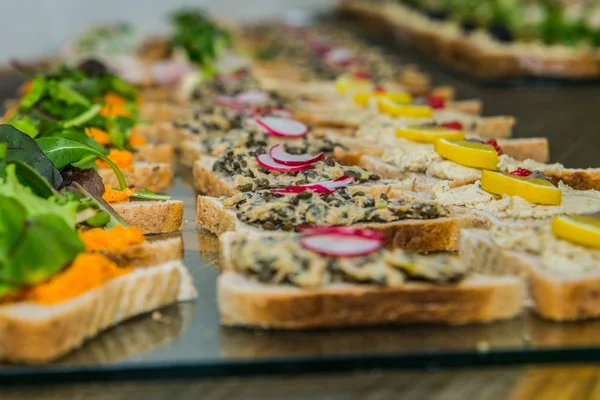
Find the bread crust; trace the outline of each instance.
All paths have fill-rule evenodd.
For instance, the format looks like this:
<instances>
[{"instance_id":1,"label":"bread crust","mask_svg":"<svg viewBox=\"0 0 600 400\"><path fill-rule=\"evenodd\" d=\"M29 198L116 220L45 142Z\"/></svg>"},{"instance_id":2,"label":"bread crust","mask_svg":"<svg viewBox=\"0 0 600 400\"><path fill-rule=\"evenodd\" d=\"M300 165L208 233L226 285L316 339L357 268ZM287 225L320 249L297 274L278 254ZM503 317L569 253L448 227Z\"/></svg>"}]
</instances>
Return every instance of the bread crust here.
<instances>
[{"instance_id":1,"label":"bread crust","mask_svg":"<svg viewBox=\"0 0 600 400\"><path fill-rule=\"evenodd\" d=\"M512 318L521 311L524 298L524 290L520 281L514 278L492 279L478 278L455 285L442 285L423 283L410 283L397 287L380 287L372 285L332 285L314 290L304 290L289 286L259 284L233 272L225 272L219 276L217 283L217 295L222 324L232 326L248 326L283 329L302 329L413 323L441 323L455 325Z\"/></svg>"},{"instance_id":2,"label":"bread crust","mask_svg":"<svg viewBox=\"0 0 600 400\"><path fill-rule=\"evenodd\" d=\"M121 170L129 187L146 188L154 192L157 192L168 189L172 185L173 179L173 174L172 165L165 163L155 163L135 162L133 168ZM105 184L114 187L119 187L117 178L113 171L109 168L102 168L97 171L102 178Z\"/></svg>"},{"instance_id":3,"label":"bread crust","mask_svg":"<svg viewBox=\"0 0 600 400\"><path fill-rule=\"evenodd\" d=\"M133 157L135 162L161 163L173 163L175 156L174 148L172 144L163 143L159 144L148 144L135 148L135 152L133 153Z\"/></svg>"},{"instance_id":4,"label":"bread crust","mask_svg":"<svg viewBox=\"0 0 600 400\"><path fill-rule=\"evenodd\" d=\"M168 233L178 231L181 227L183 219L184 206L182 201L176 200L170 200L166 201L133 201L122 203L112 204L111 206L124 221L129 225L138 227L145 234Z\"/></svg>"},{"instance_id":5,"label":"bread crust","mask_svg":"<svg viewBox=\"0 0 600 400\"><path fill-rule=\"evenodd\" d=\"M385 234L387 244L392 247L396 247L424 252L437 251L454 251L458 249L461 229L486 227L489 223L487 219L473 214L462 212L458 212L452 216L427 220L412 219L386 223L364 223L354 224L353 227L377 230ZM228 232L242 232L250 234L265 233L262 229L239 221L234 210L225 208L219 199L206 196L198 196L197 203L197 216L196 223L218 236Z\"/></svg>"},{"instance_id":6,"label":"bread crust","mask_svg":"<svg viewBox=\"0 0 600 400\"><path fill-rule=\"evenodd\" d=\"M40 363L51 361L79 347L88 339L95 336L100 332L129 318L161 307L179 300L189 299L191 294L195 294L189 275L180 261L174 261L157 266L136 269L131 273L111 280L102 285L79 296L54 305L44 305L23 302L4 305L0 306L0 359L9 362ZM182 299L181 293L185 293L187 298Z\"/></svg>"}]
</instances>

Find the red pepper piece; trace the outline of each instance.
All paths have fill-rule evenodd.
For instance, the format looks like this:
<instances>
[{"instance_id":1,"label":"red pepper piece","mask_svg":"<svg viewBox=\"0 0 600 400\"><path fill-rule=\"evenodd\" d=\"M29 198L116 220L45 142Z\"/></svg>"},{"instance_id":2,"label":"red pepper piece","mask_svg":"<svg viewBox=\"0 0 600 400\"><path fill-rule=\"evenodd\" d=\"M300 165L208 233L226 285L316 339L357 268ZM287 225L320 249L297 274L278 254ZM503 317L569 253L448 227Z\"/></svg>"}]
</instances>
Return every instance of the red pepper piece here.
<instances>
[{"instance_id":1,"label":"red pepper piece","mask_svg":"<svg viewBox=\"0 0 600 400\"><path fill-rule=\"evenodd\" d=\"M455 120L451 121L440 124L440 126L448 129L457 130L462 130L463 128L463 124L458 121Z\"/></svg>"},{"instance_id":2,"label":"red pepper piece","mask_svg":"<svg viewBox=\"0 0 600 400\"><path fill-rule=\"evenodd\" d=\"M510 171L510 175L525 177L526 177L532 174L533 172L527 169L525 169L520 167L515 170L511 172Z\"/></svg>"},{"instance_id":3,"label":"red pepper piece","mask_svg":"<svg viewBox=\"0 0 600 400\"><path fill-rule=\"evenodd\" d=\"M498 144L496 140L497 139L490 139L484 143L493 146L496 151L499 154L497 155L502 155L503 153L502 149L501 148Z\"/></svg>"},{"instance_id":4,"label":"red pepper piece","mask_svg":"<svg viewBox=\"0 0 600 400\"><path fill-rule=\"evenodd\" d=\"M427 101L430 107L434 109L441 109L445 108L445 100L443 97L436 95L430 95L427 97Z\"/></svg>"}]
</instances>

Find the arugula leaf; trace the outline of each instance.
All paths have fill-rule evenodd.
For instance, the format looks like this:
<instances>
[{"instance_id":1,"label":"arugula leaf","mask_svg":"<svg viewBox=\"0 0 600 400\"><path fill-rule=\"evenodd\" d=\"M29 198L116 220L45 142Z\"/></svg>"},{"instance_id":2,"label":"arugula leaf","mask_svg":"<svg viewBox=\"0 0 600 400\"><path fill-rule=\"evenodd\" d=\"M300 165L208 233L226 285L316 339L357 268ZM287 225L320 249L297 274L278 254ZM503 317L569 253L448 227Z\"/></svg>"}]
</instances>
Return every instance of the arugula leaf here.
<instances>
[{"instance_id":1,"label":"arugula leaf","mask_svg":"<svg viewBox=\"0 0 600 400\"><path fill-rule=\"evenodd\" d=\"M44 137L60 137L72 140L92 148L106 155L109 154L108 149L101 145L97 142L91 137L84 133L84 131L80 128L66 128L58 127L44 134Z\"/></svg>"},{"instance_id":2,"label":"arugula leaf","mask_svg":"<svg viewBox=\"0 0 600 400\"><path fill-rule=\"evenodd\" d=\"M121 191L128 187L120 169L107 157L102 153L88 146L72 140L60 137L44 137L37 140L37 143L42 150L55 165L60 170L69 165L76 163L89 156L96 156L107 162L117 177Z\"/></svg>"},{"instance_id":3,"label":"arugula leaf","mask_svg":"<svg viewBox=\"0 0 600 400\"><path fill-rule=\"evenodd\" d=\"M28 216L32 216L46 214L52 214L61 217L69 226L74 226L77 212L78 203L72 202L66 203L60 198L54 195L44 199L35 194L31 188L23 185L20 181L17 174L17 165L11 164L5 167L5 178L0 178L0 192L4 197L11 198L18 200L27 213Z\"/></svg>"},{"instance_id":4,"label":"arugula leaf","mask_svg":"<svg viewBox=\"0 0 600 400\"><path fill-rule=\"evenodd\" d=\"M156 200L170 200L171 196L153 193L149 189L145 188L144 187L142 191L137 191L130 197L133 198L139 199Z\"/></svg>"},{"instance_id":5,"label":"arugula leaf","mask_svg":"<svg viewBox=\"0 0 600 400\"><path fill-rule=\"evenodd\" d=\"M109 135L111 142L114 146L121 150L128 148L129 146L128 138L132 128L136 124L136 120L128 117L119 116L108 119L108 123Z\"/></svg>"},{"instance_id":6,"label":"arugula leaf","mask_svg":"<svg viewBox=\"0 0 600 400\"><path fill-rule=\"evenodd\" d=\"M121 218L101 197L97 197L92 194L86 190L83 186L76 182L73 182L72 185L75 190L80 194L90 201L94 203L96 207L104 212L110 216L110 220L105 226L106 229L110 229L118 225L122 225L126 227L127 225Z\"/></svg>"},{"instance_id":7,"label":"arugula leaf","mask_svg":"<svg viewBox=\"0 0 600 400\"><path fill-rule=\"evenodd\" d=\"M0 160L2 160L5 158L7 151L8 147L8 143L4 142L0 142Z\"/></svg>"},{"instance_id":8,"label":"arugula leaf","mask_svg":"<svg viewBox=\"0 0 600 400\"><path fill-rule=\"evenodd\" d=\"M132 85L126 82L122 79L116 76L109 76L109 77L104 78L108 80L108 86L110 91L113 91L129 100L133 100L137 99L138 95L137 89Z\"/></svg>"},{"instance_id":9,"label":"arugula leaf","mask_svg":"<svg viewBox=\"0 0 600 400\"><path fill-rule=\"evenodd\" d=\"M5 156L5 162L18 161L29 165L39 173L43 178L49 182L52 187L56 188L60 186L62 182L62 178L58 170L49 158L43 152L32 138L10 125L0 125L0 143L7 143L7 150Z\"/></svg>"},{"instance_id":10,"label":"arugula leaf","mask_svg":"<svg viewBox=\"0 0 600 400\"><path fill-rule=\"evenodd\" d=\"M33 168L29 165L18 161L14 161L11 163L15 165L18 178L21 183L32 190L35 194L43 198L48 198L54 195L54 190L50 184Z\"/></svg>"},{"instance_id":11,"label":"arugula leaf","mask_svg":"<svg viewBox=\"0 0 600 400\"><path fill-rule=\"evenodd\" d=\"M4 265L8 260L10 249L12 249L19 238L14 232L20 232L25 223L26 218L25 209L21 206L17 200L0 195L0 214L1 218L0 223L0 266Z\"/></svg>"},{"instance_id":12,"label":"arugula leaf","mask_svg":"<svg viewBox=\"0 0 600 400\"><path fill-rule=\"evenodd\" d=\"M71 88L64 83L59 82L55 81L50 81L48 85L48 89L51 96L56 99L63 101L69 105L80 105L86 107L91 107L91 102L85 97L75 90Z\"/></svg>"},{"instance_id":13,"label":"arugula leaf","mask_svg":"<svg viewBox=\"0 0 600 400\"><path fill-rule=\"evenodd\" d=\"M102 108L102 106L96 104L76 117L70 120L64 122L63 125L66 129L74 126L80 126L91 120L92 118L96 117Z\"/></svg>"},{"instance_id":14,"label":"arugula leaf","mask_svg":"<svg viewBox=\"0 0 600 400\"><path fill-rule=\"evenodd\" d=\"M20 107L26 109L33 107L43 96L46 92L47 88L47 80L43 77L37 77L32 81L31 88L21 101Z\"/></svg>"},{"instance_id":15,"label":"arugula leaf","mask_svg":"<svg viewBox=\"0 0 600 400\"><path fill-rule=\"evenodd\" d=\"M40 125L39 121L34 120L28 116L24 116L20 118L13 118L5 122L6 124L11 125L19 130L24 133L33 138L37 137L40 132L38 126Z\"/></svg>"}]
</instances>

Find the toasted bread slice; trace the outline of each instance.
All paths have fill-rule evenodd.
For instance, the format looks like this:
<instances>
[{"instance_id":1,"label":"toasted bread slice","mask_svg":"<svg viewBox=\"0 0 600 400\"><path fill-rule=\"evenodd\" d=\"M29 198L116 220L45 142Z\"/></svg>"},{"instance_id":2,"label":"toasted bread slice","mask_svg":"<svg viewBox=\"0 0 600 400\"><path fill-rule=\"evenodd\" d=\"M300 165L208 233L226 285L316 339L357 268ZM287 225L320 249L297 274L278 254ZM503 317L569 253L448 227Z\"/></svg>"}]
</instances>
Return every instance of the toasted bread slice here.
<instances>
[{"instance_id":1,"label":"toasted bread slice","mask_svg":"<svg viewBox=\"0 0 600 400\"><path fill-rule=\"evenodd\" d=\"M180 261L172 261L159 265L135 269L130 273L111 280L98 287L72 299L52 305L44 305L31 302L19 302L0 305L0 360L11 362L42 363L51 361L81 346L86 340L95 336L104 330L134 316L148 312L178 301L190 300L197 295L188 271Z\"/></svg>"},{"instance_id":2,"label":"toasted bread slice","mask_svg":"<svg viewBox=\"0 0 600 400\"><path fill-rule=\"evenodd\" d=\"M166 201L135 201L113 204L110 205L124 221L129 225L135 226L142 230L143 234L168 233L179 230L182 224L184 207L183 202L178 200L168 200Z\"/></svg>"},{"instance_id":3,"label":"toasted bread slice","mask_svg":"<svg viewBox=\"0 0 600 400\"><path fill-rule=\"evenodd\" d=\"M182 119L189 119L193 117L193 113L191 108L180 104L161 101L144 101L140 107L140 118L150 120L154 122L167 122Z\"/></svg>"},{"instance_id":4,"label":"toasted bread slice","mask_svg":"<svg viewBox=\"0 0 600 400\"><path fill-rule=\"evenodd\" d=\"M393 247L416 250L421 252L440 251L454 251L458 249L460 231L464 229L478 227L482 228L488 225L487 219L468 213L457 211L453 216L426 220L416 219L410 219L386 223L363 223L352 225L358 228L366 228L380 231L386 235L388 244ZM206 196L198 196L197 203L197 216L196 223L213 233L219 235L229 232L240 232L250 234L257 234L269 232L257 227L241 222L237 217L234 209L225 208L219 199Z\"/></svg>"},{"instance_id":5,"label":"toasted bread slice","mask_svg":"<svg viewBox=\"0 0 600 400\"><path fill-rule=\"evenodd\" d=\"M556 321L569 321L600 317L600 269L588 271L584 273L564 271L560 273L545 268L541 258L531 254L506 250L496 245L493 241L489 232L477 230L464 230L461 236L461 259L481 272L489 275L512 276L519 276L528 278L529 293L532 299L534 311L544 318Z\"/></svg>"},{"instance_id":6,"label":"toasted bread slice","mask_svg":"<svg viewBox=\"0 0 600 400\"><path fill-rule=\"evenodd\" d=\"M163 144L171 144L177 147L179 139L180 130L174 126L172 122L161 121L157 122L154 122L150 124L139 124L136 128L136 133L150 143Z\"/></svg>"},{"instance_id":7,"label":"toasted bread slice","mask_svg":"<svg viewBox=\"0 0 600 400\"><path fill-rule=\"evenodd\" d=\"M221 264L224 271L218 278L217 295L222 324L226 325L286 329L299 329L409 323L442 323L455 325L478 322L486 322L514 317L522 310L525 296L523 281L515 277L494 277L472 276L456 284L441 284L426 282L409 282L396 286L386 286L336 283L308 290L289 285L259 283L234 270L239 256L231 253L231 243L237 234L226 234L221 237Z\"/></svg>"},{"instance_id":8,"label":"toasted bread slice","mask_svg":"<svg viewBox=\"0 0 600 400\"><path fill-rule=\"evenodd\" d=\"M439 285L427 283L410 283L397 287L384 288L374 285L337 284L315 290L304 290L288 285L272 285L257 283L235 272L226 272L219 276L217 283L217 298L222 324L228 326L241 326L282 329L303 329L417 323L440 323L452 325L460 325L470 323L483 323L512 318L521 312L525 294L524 286L519 278L475 276L457 285Z\"/></svg>"},{"instance_id":9,"label":"toasted bread slice","mask_svg":"<svg viewBox=\"0 0 600 400\"><path fill-rule=\"evenodd\" d=\"M121 169L127 183L130 187L147 188L154 192L162 191L170 187L173 181L173 173L171 165L166 163L156 163L136 162L132 168L128 169ZM119 187L117 178L113 171L109 168L103 168L98 170L105 184L115 187Z\"/></svg>"},{"instance_id":10,"label":"toasted bread slice","mask_svg":"<svg viewBox=\"0 0 600 400\"><path fill-rule=\"evenodd\" d=\"M147 144L136 148L133 154L134 161L138 162L159 163L172 163L175 158L174 146L171 144L163 143L161 144Z\"/></svg>"},{"instance_id":11,"label":"toasted bread slice","mask_svg":"<svg viewBox=\"0 0 600 400\"><path fill-rule=\"evenodd\" d=\"M147 240L138 245L130 246L124 249L109 249L100 251L118 264L123 266L144 267L161 264L168 262L182 259L184 254L183 241L181 237L174 237L166 239Z\"/></svg>"}]
</instances>

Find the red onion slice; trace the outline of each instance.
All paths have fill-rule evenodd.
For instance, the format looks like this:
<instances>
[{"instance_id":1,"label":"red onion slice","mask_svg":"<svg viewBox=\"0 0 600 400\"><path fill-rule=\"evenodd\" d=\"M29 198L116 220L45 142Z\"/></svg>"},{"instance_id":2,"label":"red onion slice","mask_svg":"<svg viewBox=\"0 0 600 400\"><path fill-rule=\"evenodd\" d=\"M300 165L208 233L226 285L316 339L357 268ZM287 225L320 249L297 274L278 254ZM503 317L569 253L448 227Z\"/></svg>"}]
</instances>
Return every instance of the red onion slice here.
<instances>
[{"instance_id":1,"label":"red onion slice","mask_svg":"<svg viewBox=\"0 0 600 400\"><path fill-rule=\"evenodd\" d=\"M351 235L336 233L329 234L321 234L304 237L300 239L300 243L305 248L323 255L339 257L352 257L366 255L378 250L384 245L381 240L355 235Z\"/></svg>"},{"instance_id":2,"label":"red onion slice","mask_svg":"<svg viewBox=\"0 0 600 400\"><path fill-rule=\"evenodd\" d=\"M299 137L303 136L307 133L308 129L306 125L298 121L290 119L277 117L268 117L257 118L256 120L258 124L264 128L266 133L276 136L291 137Z\"/></svg>"},{"instance_id":3,"label":"red onion slice","mask_svg":"<svg viewBox=\"0 0 600 400\"><path fill-rule=\"evenodd\" d=\"M291 194L295 194L300 193L306 190L311 190L317 193L333 193L337 188L342 187L354 182L354 177L344 176L333 181L325 181L295 186L290 186L283 188L270 189L272 193Z\"/></svg>"},{"instance_id":4,"label":"red onion slice","mask_svg":"<svg viewBox=\"0 0 600 400\"><path fill-rule=\"evenodd\" d=\"M346 226L302 226L297 229L305 236L309 236L327 234L336 234L352 236L358 236L370 239L378 240L383 242L386 237L383 233L375 230L367 229L362 229Z\"/></svg>"},{"instance_id":5,"label":"red onion slice","mask_svg":"<svg viewBox=\"0 0 600 400\"><path fill-rule=\"evenodd\" d=\"M234 99L238 102L245 104L252 105L261 104L267 102L270 98L269 94L265 92L256 90L247 90L236 95Z\"/></svg>"},{"instance_id":6,"label":"red onion slice","mask_svg":"<svg viewBox=\"0 0 600 400\"><path fill-rule=\"evenodd\" d=\"M308 164L312 164L319 161L324 157L323 151L316 155L306 154L296 155L288 153L284 150L281 144L276 144L271 148L269 153L272 159L277 162L281 164L292 166L303 165Z\"/></svg>"},{"instance_id":7,"label":"red onion slice","mask_svg":"<svg viewBox=\"0 0 600 400\"><path fill-rule=\"evenodd\" d=\"M304 170L310 167L310 164L306 164L295 166L290 166L283 164L281 164L272 159L270 155L266 154L261 154L256 157L257 162L260 166L269 170L280 172L291 172Z\"/></svg>"}]
</instances>

